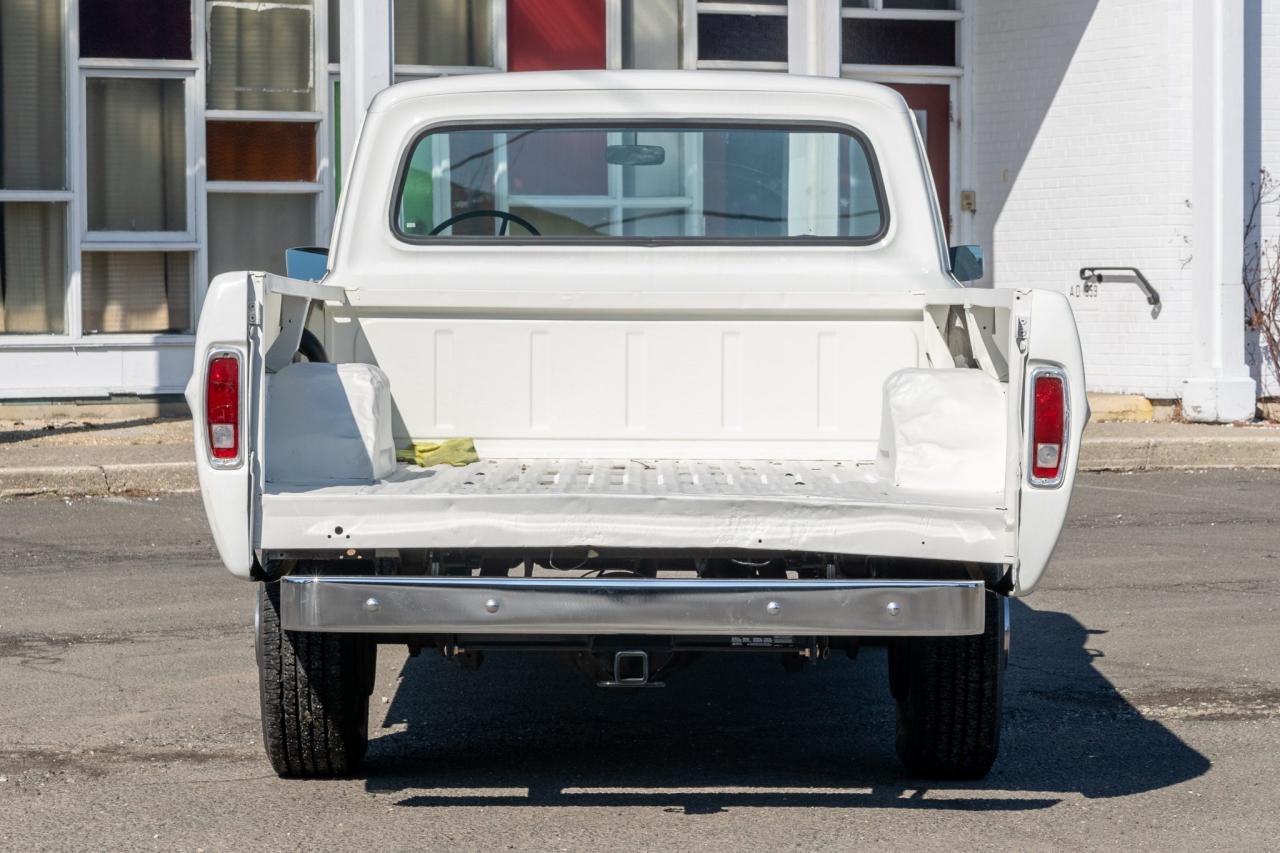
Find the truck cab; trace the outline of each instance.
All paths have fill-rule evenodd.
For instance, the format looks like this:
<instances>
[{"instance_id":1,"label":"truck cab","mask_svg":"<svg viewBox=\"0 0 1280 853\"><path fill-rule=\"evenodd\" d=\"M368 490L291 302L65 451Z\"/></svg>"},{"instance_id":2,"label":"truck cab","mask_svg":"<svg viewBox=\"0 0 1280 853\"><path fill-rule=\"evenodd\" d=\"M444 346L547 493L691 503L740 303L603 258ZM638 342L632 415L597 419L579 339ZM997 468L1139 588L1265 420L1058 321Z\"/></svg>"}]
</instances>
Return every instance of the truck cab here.
<instances>
[{"instance_id":1,"label":"truck cab","mask_svg":"<svg viewBox=\"0 0 1280 853\"><path fill-rule=\"evenodd\" d=\"M511 649L569 652L593 682L630 691L663 682L701 654L769 654L793 669L866 644L888 645L899 754L910 772L935 777L981 777L997 757L1001 687L1008 650L1008 597L1030 594L1044 572L1066 516L1087 409L1080 344L1066 297L1054 291L973 288L975 253L948 248L923 147L911 112L892 89L866 83L764 73L642 72L484 74L395 85L375 98L362 129L321 276L286 277L245 270L212 281L199 324L191 386L201 487L213 537L229 571L260 586L257 633L265 744L280 775L312 777L353 773L365 751L372 668L380 643L430 650L468 666Z\"/></svg>"}]
</instances>

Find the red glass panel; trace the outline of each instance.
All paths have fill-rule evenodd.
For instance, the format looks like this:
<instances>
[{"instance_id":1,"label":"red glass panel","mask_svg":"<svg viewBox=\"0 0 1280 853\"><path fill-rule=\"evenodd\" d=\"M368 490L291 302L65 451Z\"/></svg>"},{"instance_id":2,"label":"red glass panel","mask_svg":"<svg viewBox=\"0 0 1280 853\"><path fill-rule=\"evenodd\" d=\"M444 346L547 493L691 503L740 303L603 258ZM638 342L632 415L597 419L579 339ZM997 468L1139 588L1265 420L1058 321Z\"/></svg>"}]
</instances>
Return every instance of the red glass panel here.
<instances>
[{"instance_id":1,"label":"red glass panel","mask_svg":"<svg viewBox=\"0 0 1280 853\"><path fill-rule=\"evenodd\" d=\"M605 0L507 0L508 71L542 70L599 69L605 68Z\"/></svg>"}]
</instances>

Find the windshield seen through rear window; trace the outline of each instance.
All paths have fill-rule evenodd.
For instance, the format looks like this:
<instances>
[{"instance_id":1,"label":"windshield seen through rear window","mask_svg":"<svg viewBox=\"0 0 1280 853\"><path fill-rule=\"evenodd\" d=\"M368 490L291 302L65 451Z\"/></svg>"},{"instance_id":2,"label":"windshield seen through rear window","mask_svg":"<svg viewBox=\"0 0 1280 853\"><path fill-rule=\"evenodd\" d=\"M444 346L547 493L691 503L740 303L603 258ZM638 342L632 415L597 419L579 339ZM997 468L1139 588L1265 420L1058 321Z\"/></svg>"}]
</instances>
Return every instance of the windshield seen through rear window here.
<instances>
[{"instance_id":1,"label":"windshield seen through rear window","mask_svg":"<svg viewBox=\"0 0 1280 853\"><path fill-rule=\"evenodd\" d=\"M826 128L645 126L453 128L425 133L413 146L396 198L394 226L403 238L424 242L440 237L659 240L811 240L817 238L854 243L873 243L884 231L888 220L875 162L864 139L850 132Z\"/></svg>"}]
</instances>

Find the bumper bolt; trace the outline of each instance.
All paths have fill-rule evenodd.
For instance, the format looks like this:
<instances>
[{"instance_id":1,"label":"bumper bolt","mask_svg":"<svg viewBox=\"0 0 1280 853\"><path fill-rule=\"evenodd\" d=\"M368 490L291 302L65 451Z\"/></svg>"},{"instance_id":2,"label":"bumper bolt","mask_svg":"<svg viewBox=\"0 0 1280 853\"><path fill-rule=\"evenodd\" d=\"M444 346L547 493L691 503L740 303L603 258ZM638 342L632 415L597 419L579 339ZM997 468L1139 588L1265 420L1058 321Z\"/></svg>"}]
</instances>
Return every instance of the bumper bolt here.
<instances>
[{"instance_id":1,"label":"bumper bolt","mask_svg":"<svg viewBox=\"0 0 1280 853\"><path fill-rule=\"evenodd\" d=\"M886 609L890 617L896 617L900 614L901 606L896 602L890 602L886 605Z\"/></svg>"},{"instance_id":2,"label":"bumper bolt","mask_svg":"<svg viewBox=\"0 0 1280 853\"><path fill-rule=\"evenodd\" d=\"M496 599L490 598L485 601L484 606L485 610L489 613L496 613L499 609L499 603Z\"/></svg>"},{"instance_id":3,"label":"bumper bolt","mask_svg":"<svg viewBox=\"0 0 1280 853\"><path fill-rule=\"evenodd\" d=\"M776 601L769 601L766 606L766 612L770 615L778 615L781 610L781 605Z\"/></svg>"},{"instance_id":4,"label":"bumper bolt","mask_svg":"<svg viewBox=\"0 0 1280 853\"><path fill-rule=\"evenodd\" d=\"M380 608L380 602L375 597L369 597L364 603L365 610L372 613L378 611Z\"/></svg>"}]
</instances>

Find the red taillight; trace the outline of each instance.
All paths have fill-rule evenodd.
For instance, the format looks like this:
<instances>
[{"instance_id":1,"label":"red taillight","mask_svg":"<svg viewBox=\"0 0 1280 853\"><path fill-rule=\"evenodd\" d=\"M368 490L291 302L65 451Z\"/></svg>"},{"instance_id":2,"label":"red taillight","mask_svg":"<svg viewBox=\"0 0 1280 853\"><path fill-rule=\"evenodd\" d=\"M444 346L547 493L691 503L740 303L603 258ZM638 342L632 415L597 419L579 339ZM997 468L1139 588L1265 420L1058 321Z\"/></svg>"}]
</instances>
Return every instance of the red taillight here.
<instances>
[{"instance_id":1,"label":"red taillight","mask_svg":"<svg viewBox=\"0 0 1280 853\"><path fill-rule=\"evenodd\" d=\"M218 355L209 360L206 382L206 398L205 413L210 453L215 460L237 460L240 456L240 360L234 355Z\"/></svg>"},{"instance_id":2,"label":"red taillight","mask_svg":"<svg viewBox=\"0 0 1280 853\"><path fill-rule=\"evenodd\" d=\"M1034 405L1033 410L1032 450L1031 471L1033 480L1054 482L1060 478L1064 461L1066 412L1064 379L1059 375L1043 374L1035 376L1033 390Z\"/></svg>"}]
</instances>

